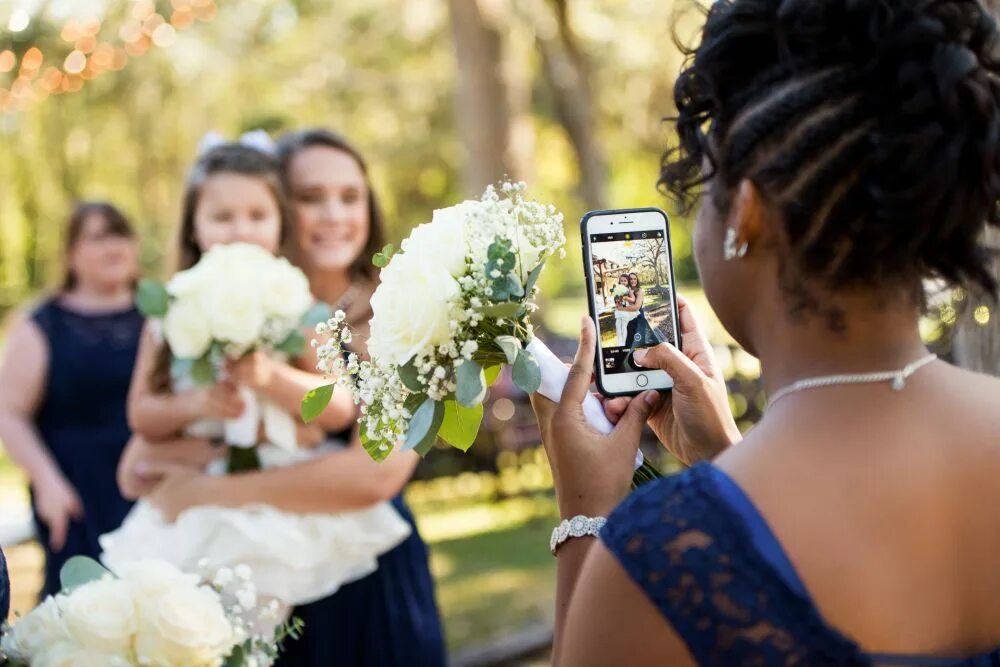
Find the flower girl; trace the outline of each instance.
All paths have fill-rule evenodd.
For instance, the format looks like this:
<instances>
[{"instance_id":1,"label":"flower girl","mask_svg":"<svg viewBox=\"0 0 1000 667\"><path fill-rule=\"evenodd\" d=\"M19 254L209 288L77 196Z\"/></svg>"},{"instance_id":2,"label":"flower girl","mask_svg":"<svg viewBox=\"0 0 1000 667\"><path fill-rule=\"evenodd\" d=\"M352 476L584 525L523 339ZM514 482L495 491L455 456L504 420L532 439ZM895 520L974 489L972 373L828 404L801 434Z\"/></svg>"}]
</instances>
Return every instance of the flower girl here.
<instances>
[{"instance_id":1,"label":"flower girl","mask_svg":"<svg viewBox=\"0 0 1000 667\"><path fill-rule=\"evenodd\" d=\"M247 564L258 594L290 607L326 597L345 584L375 571L378 557L404 540L412 530L388 502L341 514L296 514L261 504L232 508L199 505L184 511L170 524L153 505L140 500L119 529L100 538L103 562L113 570L121 564L153 556L167 560L186 571L201 573ZM197 318L177 318L173 326L168 315L166 343L153 320L141 345L129 398L129 420L134 431L153 440L184 432L228 443L232 422L247 423L247 411L264 416L263 404L272 418L251 418L257 437L253 466L280 466L304 462L337 444L324 442L326 432L341 430L355 421L354 405L347 395L336 401L308 428L295 417L300 397L323 380L312 373L281 362L275 355L258 349L233 360L233 353L221 353L215 358L223 379L200 387L192 364L176 363L195 347L200 348ZM178 259L181 270L195 266L214 247L236 243L244 244L249 258L260 248L272 254L279 253L289 219L275 161L265 152L246 144L223 144L204 151L191 173L184 198ZM269 281L253 280L237 266L214 280L233 280L233 298L241 304L213 304L233 311L220 318L230 332L254 318L246 312L269 286ZM221 458L208 467L211 474L225 474L227 467ZM229 471L243 468L233 465L234 456L229 457ZM166 290L180 290L173 280Z\"/></svg>"}]
</instances>

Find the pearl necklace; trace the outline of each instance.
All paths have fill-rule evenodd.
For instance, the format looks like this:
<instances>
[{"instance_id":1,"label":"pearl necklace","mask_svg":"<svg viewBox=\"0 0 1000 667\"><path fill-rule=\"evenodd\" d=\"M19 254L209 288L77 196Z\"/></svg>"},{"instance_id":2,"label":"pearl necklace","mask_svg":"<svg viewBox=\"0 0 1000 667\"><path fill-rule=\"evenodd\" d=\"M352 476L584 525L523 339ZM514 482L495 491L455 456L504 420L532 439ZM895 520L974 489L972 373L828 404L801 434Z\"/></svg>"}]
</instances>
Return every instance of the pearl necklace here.
<instances>
[{"instance_id":1,"label":"pearl necklace","mask_svg":"<svg viewBox=\"0 0 1000 667\"><path fill-rule=\"evenodd\" d=\"M864 374L842 374L801 379L777 391L768 401L768 409L781 398L789 394L805 390L837 385L862 384L885 382L890 382L893 390L900 391L905 388L906 380L918 370L934 361L938 358L936 354L930 354L917 360L898 370L868 373Z\"/></svg>"}]
</instances>

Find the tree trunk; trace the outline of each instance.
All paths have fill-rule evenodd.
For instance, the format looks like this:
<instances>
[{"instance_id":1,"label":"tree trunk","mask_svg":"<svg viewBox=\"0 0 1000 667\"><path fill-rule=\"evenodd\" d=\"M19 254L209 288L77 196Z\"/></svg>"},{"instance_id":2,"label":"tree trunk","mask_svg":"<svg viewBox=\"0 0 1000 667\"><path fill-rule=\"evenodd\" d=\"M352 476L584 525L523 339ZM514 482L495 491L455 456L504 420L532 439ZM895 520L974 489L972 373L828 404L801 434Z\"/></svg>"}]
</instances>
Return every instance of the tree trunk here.
<instances>
[{"instance_id":1,"label":"tree trunk","mask_svg":"<svg viewBox=\"0 0 1000 667\"><path fill-rule=\"evenodd\" d=\"M553 35L539 34L537 40L545 75L553 94L556 113L568 135L576 153L580 171L580 194L590 209L607 209L606 181L607 177L606 157L594 133L595 113L589 67L584 54L579 48L568 19L567 0L555 0L554 7L558 29Z\"/></svg>"},{"instance_id":2,"label":"tree trunk","mask_svg":"<svg viewBox=\"0 0 1000 667\"><path fill-rule=\"evenodd\" d=\"M955 361L965 368L1000 376L1000 310L997 306L997 301L975 291L970 291L967 297L966 307L959 322L954 341ZM990 229L986 234L985 242L995 253L992 265L992 274L1000 281L1000 230Z\"/></svg>"},{"instance_id":3,"label":"tree trunk","mask_svg":"<svg viewBox=\"0 0 1000 667\"><path fill-rule=\"evenodd\" d=\"M498 30L487 22L479 7L478 0L448 0L458 71L458 83L456 97L457 126L467 153L463 173L464 187L469 194L477 194L488 184L497 182L506 176L516 177L510 155L511 137L511 118L507 86L502 74L503 50L502 37Z\"/></svg>"}]
</instances>

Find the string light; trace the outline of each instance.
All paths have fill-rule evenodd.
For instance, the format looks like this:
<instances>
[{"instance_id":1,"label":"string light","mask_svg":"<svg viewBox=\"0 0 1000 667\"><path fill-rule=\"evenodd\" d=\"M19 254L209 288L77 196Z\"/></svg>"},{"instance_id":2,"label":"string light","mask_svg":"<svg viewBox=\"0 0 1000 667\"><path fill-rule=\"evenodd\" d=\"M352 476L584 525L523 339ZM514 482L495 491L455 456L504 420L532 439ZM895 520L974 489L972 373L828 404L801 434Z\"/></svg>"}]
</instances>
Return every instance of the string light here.
<instances>
[{"instance_id":1,"label":"string light","mask_svg":"<svg viewBox=\"0 0 1000 667\"><path fill-rule=\"evenodd\" d=\"M216 0L171 0L169 18L157 12L156 5L164 0L137 0L133 4L128 18L116 32L121 44L117 45L105 35L102 41L101 32L105 27L100 18L68 19L59 32L60 39L73 47L62 60L61 67L50 65L41 71L47 58L38 47L32 46L19 58L13 49L0 50L0 75L16 71L16 77L7 89L0 83L0 113L21 111L31 102L53 95L79 91L85 82L109 71L119 71L127 65L130 58L141 56L153 46L165 48L175 43L178 31L186 29L198 21L211 21L217 14ZM7 26L11 32L21 32L28 28L33 17L26 11L19 9L12 14ZM58 63L61 56L49 52L48 61Z\"/></svg>"}]
</instances>

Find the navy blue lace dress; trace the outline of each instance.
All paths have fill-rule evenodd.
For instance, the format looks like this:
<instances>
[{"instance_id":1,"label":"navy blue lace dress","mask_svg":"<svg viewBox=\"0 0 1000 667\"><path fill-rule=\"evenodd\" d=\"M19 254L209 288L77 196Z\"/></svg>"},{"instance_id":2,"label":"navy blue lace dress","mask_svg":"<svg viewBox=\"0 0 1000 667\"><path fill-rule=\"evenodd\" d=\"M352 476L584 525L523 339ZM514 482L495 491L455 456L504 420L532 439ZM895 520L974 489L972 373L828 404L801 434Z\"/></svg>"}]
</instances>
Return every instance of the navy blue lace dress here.
<instances>
[{"instance_id":1,"label":"navy blue lace dress","mask_svg":"<svg viewBox=\"0 0 1000 667\"><path fill-rule=\"evenodd\" d=\"M680 474L648 484L627 498L606 523L600 538L673 627L699 665L727 667L740 665L811 666L893 665L948 667L1000 667L1000 649L974 657L954 658L930 656L867 653L824 621L774 534L749 499L730 477L717 467L703 462Z\"/></svg>"},{"instance_id":2,"label":"navy blue lace dress","mask_svg":"<svg viewBox=\"0 0 1000 667\"><path fill-rule=\"evenodd\" d=\"M69 309L54 298L41 305L31 316L47 340L49 359L44 398L34 419L40 436L64 475L76 490L83 504L84 518L70 523L65 547L55 553L48 547L49 535L47 526L36 519L36 528L45 552L45 578L42 596L59 591L59 572L63 564L73 555L100 556L98 537L119 527L132 504L119 493L115 470L130 435L126 415L126 401L144 318L135 308L110 313L86 314Z\"/></svg>"}]
</instances>

